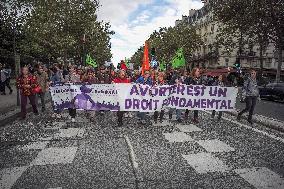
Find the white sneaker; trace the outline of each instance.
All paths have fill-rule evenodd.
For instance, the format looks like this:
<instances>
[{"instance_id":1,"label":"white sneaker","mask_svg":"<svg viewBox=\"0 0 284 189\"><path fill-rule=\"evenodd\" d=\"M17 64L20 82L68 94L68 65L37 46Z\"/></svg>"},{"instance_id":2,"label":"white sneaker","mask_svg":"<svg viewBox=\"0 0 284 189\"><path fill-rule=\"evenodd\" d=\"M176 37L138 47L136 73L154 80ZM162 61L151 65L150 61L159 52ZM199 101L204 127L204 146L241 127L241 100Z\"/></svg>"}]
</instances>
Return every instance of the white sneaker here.
<instances>
[{"instance_id":1,"label":"white sneaker","mask_svg":"<svg viewBox=\"0 0 284 189\"><path fill-rule=\"evenodd\" d=\"M73 118L72 117L71 122L75 123L73 122L76 122L75 118Z\"/></svg>"}]
</instances>

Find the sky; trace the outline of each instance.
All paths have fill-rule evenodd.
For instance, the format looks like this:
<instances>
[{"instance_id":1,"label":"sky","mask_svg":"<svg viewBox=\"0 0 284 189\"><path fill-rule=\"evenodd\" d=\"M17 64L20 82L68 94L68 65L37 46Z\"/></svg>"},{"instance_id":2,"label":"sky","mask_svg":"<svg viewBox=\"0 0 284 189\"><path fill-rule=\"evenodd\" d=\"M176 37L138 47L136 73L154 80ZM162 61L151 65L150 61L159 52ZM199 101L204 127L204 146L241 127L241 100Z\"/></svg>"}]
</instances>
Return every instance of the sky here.
<instances>
[{"instance_id":1,"label":"sky","mask_svg":"<svg viewBox=\"0 0 284 189\"><path fill-rule=\"evenodd\" d=\"M100 0L100 8L98 14L98 19L106 22L110 22L111 28L116 34L111 37L112 52L113 56L112 61L115 65L126 57L126 58L130 58L136 51L149 37L154 30L159 30L160 27L165 27L174 26L176 19L181 19L182 15L188 15L190 9L200 9L203 5L201 0Z\"/></svg>"}]
</instances>

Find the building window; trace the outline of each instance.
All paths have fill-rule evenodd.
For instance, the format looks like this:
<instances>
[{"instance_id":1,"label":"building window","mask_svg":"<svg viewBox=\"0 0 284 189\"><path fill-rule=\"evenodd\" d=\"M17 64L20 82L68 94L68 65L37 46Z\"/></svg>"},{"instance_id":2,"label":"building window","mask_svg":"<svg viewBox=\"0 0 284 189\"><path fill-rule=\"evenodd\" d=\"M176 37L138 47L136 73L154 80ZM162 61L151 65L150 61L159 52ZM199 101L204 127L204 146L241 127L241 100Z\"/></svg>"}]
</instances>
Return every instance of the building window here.
<instances>
[{"instance_id":1,"label":"building window","mask_svg":"<svg viewBox=\"0 0 284 189\"><path fill-rule=\"evenodd\" d=\"M269 67L267 68L271 67L272 63L272 58L267 58L266 61L266 67Z\"/></svg>"},{"instance_id":2,"label":"building window","mask_svg":"<svg viewBox=\"0 0 284 189\"><path fill-rule=\"evenodd\" d=\"M225 61L226 68L227 67L229 66L229 58L226 58Z\"/></svg>"}]
</instances>

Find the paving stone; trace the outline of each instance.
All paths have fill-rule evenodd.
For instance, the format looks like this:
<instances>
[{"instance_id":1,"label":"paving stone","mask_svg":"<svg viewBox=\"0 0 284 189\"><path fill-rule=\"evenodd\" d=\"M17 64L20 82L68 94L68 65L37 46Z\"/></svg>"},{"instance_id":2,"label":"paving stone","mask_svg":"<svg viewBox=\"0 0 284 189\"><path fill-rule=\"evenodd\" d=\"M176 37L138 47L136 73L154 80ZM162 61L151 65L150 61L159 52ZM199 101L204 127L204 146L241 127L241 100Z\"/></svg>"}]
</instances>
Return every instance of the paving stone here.
<instances>
[{"instance_id":1,"label":"paving stone","mask_svg":"<svg viewBox=\"0 0 284 189\"><path fill-rule=\"evenodd\" d=\"M216 140L200 140L196 142L203 147L207 152L227 152L234 151L236 150L225 143L219 140L215 139Z\"/></svg>"},{"instance_id":2,"label":"paving stone","mask_svg":"<svg viewBox=\"0 0 284 189\"><path fill-rule=\"evenodd\" d=\"M193 140L190 136L185 133L181 132L174 132L172 133L163 133L163 134L168 141L171 142L180 142L193 141Z\"/></svg>"},{"instance_id":3,"label":"paving stone","mask_svg":"<svg viewBox=\"0 0 284 189\"><path fill-rule=\"evenodd\" d=\"M81 137L84 133L84 129L78 128L69 128L67 129L59 129L59 132L54 135L54 138L70 138L77 137L79 133Z\"/></svg>"},{"instance_id":4,"label":"paving stone","mask_svg":"<svg viewBox=\"0 0 284 189\"><path fill-rule=\"evenodd\" d=\"M198 127L192 124L186 125L180 125L180 124L176 126L181 132L199 132L203 130Z\"/></svg>"},{"instance_id":5,"label":"paving stone","mask_svg":"<svg viewBox=\"0 0 284 189\"><path fill-rule=\"evenodd\" d=\"M17 146L17 149L24 150L37 150L44 149L47 145L49 142L47 141L43 141L45 142L36 142L30 143L26 145L21 146Z\"/></svg>"},{"instance_id":6,"label":"paving stone","mask_svg":"<svg viewBox=\"0 0 284 189\"><path fill-rule=\"evenodd\" d=\"M255 167L251 168L239 169L233 170L240 176L253 186L258 189L283 189L284 187L284 179L280 176L274 172L265 167Z\"/></svg>"},{"instance_id":7,"label":"paving stone","mask_svg":"<svg viewBox=\"0 0 284 189\"><path fill-rule=\"evenodd\" d=\"M213 156L212 154L208 153L198 153L196 154L182 155L183 157L188 163L196 172L201 174L211 172L225 172L229 170L229 168L219 159Z\"/></svg>"},{"instance_id":8,"label":"paving stone","mask_svg":"<svg viewBox=\"0 0 284 189\"><path fill-rule=\"evenodd\" d=\"M2 170L0 170L0 188L3 189L10 189L18 179L19 178L20 178L23 173L23 172L27 170L28 166L22 166L24 167L20 167L6 168Z\"/></svg>"},{"instance_id":9,"label":"paving stone","mask_svg":"<svg viewBox=\"0 0 284 189\"><path fill-rule=\"evenodd\" d=\"M152 122L153 126L158 127L160 127L169 126L173 124L169 122L170 121L164 120L161 124L159 121L156 125L156 123L153 122L155 121Z\"/></svg>"},{"instance_id":10,"label":"paving stone","mask_svg":"<svg viewBox=\"0 0 284 189\"><path fill-rule=\"evenodd\" d=\"M39 165L56 164L65 164L72 163L76 153L77 149L77 147L67 147L63 148L48 148L41 151L31 164L32 165Z\"/></svg>"}]
</instances>

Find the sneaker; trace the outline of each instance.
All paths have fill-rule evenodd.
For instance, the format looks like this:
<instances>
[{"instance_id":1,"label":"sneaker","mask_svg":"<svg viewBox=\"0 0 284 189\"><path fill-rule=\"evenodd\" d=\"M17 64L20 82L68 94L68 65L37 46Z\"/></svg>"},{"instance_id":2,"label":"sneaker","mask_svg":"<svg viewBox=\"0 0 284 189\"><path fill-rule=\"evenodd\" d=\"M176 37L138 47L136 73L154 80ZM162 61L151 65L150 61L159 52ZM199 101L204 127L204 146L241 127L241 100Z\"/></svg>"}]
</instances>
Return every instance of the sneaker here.
<instances>
[{"instance_id":1,"label":"sneaker","mask_svg":"<svg viewBox=\"0 0 284 189\"><path fill-rule=\"evenodd\" d=\"M237 118L237 120L240 121L241 119L241 117L238 113Z\"/></svg>"},{"instance_id":2,"label":"sneaker","mask_svg":"<svg viewBox=\"0 0 284 189\"><path fill-rule=\"evenodd\" d=\"M75 118L71 118L71 122L74 122L72 123L76 122Z\"/></svg>"},{"instance_id":3,"label":"sneaker","mask_svg":"<svg viewBox=\"0 0 284 189\"><path fill-rule=\"evenodd\" d=\"M178 119L177 120L178 123L182 123L182 121L180 118Z\"/></svg>"},{"instance_id":4,"label":"sneaker","mask_svg":"<svg viewBox=\"0 0 284 189\"><path fill-rule=\"evenodd\" d=\"M121 127L123 126L123 122L118 122L118 125L116 126Z\"/></svg>"},{"instance_id":5,"label":"sneaker","mask_svg":"<svg viewBox=\"0 0 284 189\"><path fill-rule=\"evenodd\" d=\"M193 119L192 122L196 124L199 123L198 119Z\"/></svg>"},{"instance_id":6,"label":"sneaker","mask_svg":"<svg viewBox=\"0 0 284 189\"><path fill-rule=\"evenodd\" d=\"M59 114L57 114L56 117L57 118L59 119L63 117Z\"/></svg>"},{"instance_id":7,"label":"sneaker","mask_svg":"<svg viewBox=\"0 0 284 189\"><path fill-rule=\"evenodd\" d=\"M35 115L39 115L39 112L34 112Z\"/></svg>"}]
</instances>

